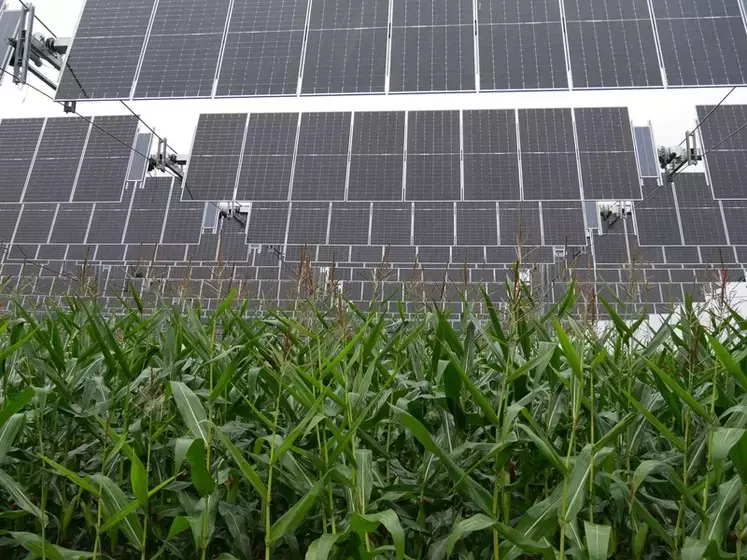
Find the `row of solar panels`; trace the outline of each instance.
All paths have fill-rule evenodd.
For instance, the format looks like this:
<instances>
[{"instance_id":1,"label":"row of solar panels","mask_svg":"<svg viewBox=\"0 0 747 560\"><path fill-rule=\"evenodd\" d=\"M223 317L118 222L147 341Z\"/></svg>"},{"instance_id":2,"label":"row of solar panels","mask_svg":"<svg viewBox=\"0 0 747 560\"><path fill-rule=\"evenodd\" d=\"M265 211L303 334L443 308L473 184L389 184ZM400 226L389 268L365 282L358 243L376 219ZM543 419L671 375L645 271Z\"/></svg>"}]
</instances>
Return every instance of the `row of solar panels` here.
<instances>
[{"instance_id":1,"label":"row of solar panels","mask_svg":"<svg viewBox=\"0 0 747 560\"><path fill-rule=\"evenodd\" d=\"M157 302L196 304L210 308L233 289L237 290L239 301L250 299L252 309L290 307L333 282L344 297L359 304L385 300L392 301L391 311L396 311L400 304L411 313L425 302L436 302L458 313L463 299L480 304L483 288L496 303L507 300L506 281L515 277L512 269L474 269L470 270L421 268L379 270L361 269L350 279L341 274L342 269L326 270L314 269L310 276L286 266L287 271L278 276L256 276L246 267L213 267L205 280L198 267L165 268L156 265L110 266L85 265L70 266L57 273L52 269L32 263L21 264L7 263L0 268L0 295L14 294L26 298L26 303L41 302L51 297L61 301L66 294L96 295L105 306L117 307L121 298L128 298L131 289L137 290L149 308ZM577 282L577 289L583 296L580 312L589 312L600 297L612 303L621 311L638 312L644 307L650 312L666 313L688 296L702 302L708 293L717 294L724 281L744 281L744 271L740 269L664 270L604 270L566 269L560 275L555 266L523 268L522 279L530 285L538 305L562 301L572 278ZM604 314L601 304L594 312Z\"/></svg>"},{"instance_id":2,"label":"row of solar panels","mask_svg":"<svg viewBox=\"0 0 747 560\"><path fill-rule=\"evenodd\" d=\"M226 114L200 115L187 173L185 198L192 200L301 201L524 201L625 199L638 200L642 198L635 147L627 108L489 110L334 113ZM651 135L645 129L641 137L646 141L641 155L642 175L656 178L658 171Z\"/></svg>"},{"instance_id":3,"label":"row of solar panels","mask_svg":"<svg viewBox=\"0 0 747 560\"><path fill-rule=\"evenodd\" d=\"M98 116L91 122L75 117L20 119L3 119L0 123L0 203L120 202L126 180L142 180L145 173L146 158L150 143L150 134L137 135L138 121L135 116Z\"/></svg>"},{"instance_id":4,"label":"row of solar panels","mask_svg":"<svg viewBox=\"0 0 747 560\"><path fill-rule=\"evenodd\" d=\"M631 0L365 0L214 0L210 2L175 0L87 0L56 96L59 100L153 98L190 98L411 92L537 90L706 86L747 83L747 38L740 0Z\"/></svg>"}]
</instances>

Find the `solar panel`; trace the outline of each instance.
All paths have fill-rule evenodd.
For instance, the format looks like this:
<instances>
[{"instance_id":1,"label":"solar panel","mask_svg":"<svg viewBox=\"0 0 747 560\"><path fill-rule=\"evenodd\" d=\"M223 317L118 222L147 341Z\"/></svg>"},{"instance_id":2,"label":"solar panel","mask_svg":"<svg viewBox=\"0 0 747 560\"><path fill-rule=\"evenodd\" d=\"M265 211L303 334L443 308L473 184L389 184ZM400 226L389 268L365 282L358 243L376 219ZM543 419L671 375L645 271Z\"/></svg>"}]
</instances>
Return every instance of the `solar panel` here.
<instances>
[{"instance_id":1,"label":"solar panel","mask_svg":"<svg viewBox=\"0 0 747 560\"><path fill-rule=\"evenodd\" d=\"M162 243L167 244L195 244L199 243L201 230L202 219L204 208L202 204L182 201L182 190L177 182L172 192L171 199L168 210L164 217L166 224L163 231Z\"/></svg>"},{"instance_id":2,"label":"solar panel","mask_svg":"<svg viewBox=\"0 0 747 560\"><path fill-rule=\"evenodd\" d=\"M588 0L576 0L565 3L571 70L574 88L662 87L662 78L657 53L656 40L648 4L644 0L622 3L617 0L592 1Z\"/></svg>"},{"instance_id":3,"label":"solar panel","mask_svg":"<svg viewBox=\"0 0 747 560\"><path fill-rule=\"evenodd\" d=\"M528 203L498 202L499 220L499 237L501 245L523 246L537 246L542 244L541 221L538 203Z\"/></svg>"},{"instance_id":4,"label":"solar panel","mask_svg":"<svg viewBox=\"0 0 747 560\"><path fill-rule=\"evenodd\" d=\"M744 227L744 219L747 208L747 201L722 201L725 221L731 244L736 245L747 245L747 228Z\"/></svg>"},{"instance_id":5,"label":"solar panel","mask_svg":"<svg viewBox=\"0 0 747 560\"><path fill-rule=\"evenodd\" d=\"M237 223L224 220L219 240L217 258L218 262L221 263L247 262L248 258L249 249L245 242L245 233L237 227Z\"/></svg>"},{"instance_id":6,"label":"solar panel","mask_svg":"<svg viewBox=\"0 0 747 560\"><path fill-rule=\"evenodd\" d=\"M308 94L385 92L389 1L385 0L373 0L363 3L355 3L348 0L327 0L323 2L312 2L311 6L309 30L302 86L302 93Z\"/></svg>"},{"instance_id":7,"label":"solar panel","mask_svg":"<svg viewBox=\"0 0 747 560\"><path fill-rule=\"evenodd\" d=\"M682 2L678 0L664 0L653 4L667 80L669 86L702 86L744 84L747 79L747 35L739 6L739 0L723 0L719 2Z\"/></svg>"},{"instance_id":8,"label":"solar panel","mask_svg":"<svg viewBox=\"0 0 747 560\"><path fill-rule=\"evenodd\" d=\"M645 246L649 245L653 246L684 245L681 233L680 224L673 188L671 185L660 186L655 179L644 180L643 187L644 202L635 207L635 216L640 244Z\"/></svg>"},{"instance_id":9,"label":"solar panel","mask_svg":"<svg viewBox=\"0 0 747 560\"><path fill-rule=\"evenodd\" d=\"M252 96L278 96L295 94L297 90L303 43L303 31L281 31L265 33L228 33L220 69L216 94L221 97Z\"/></svg>"},{"instance_id":10,"label":"solar panel","mask_svg":"<svg viewBox=\"0 0 747 560\"><path fill-rule=\"evenodd\" d=\"M107 0L87 0L61 76L56 98L62 100L129 98L145 42L147 29L156 0L135 0L125 3L118 3Z\"/></svg>"},{"instance_id":11,"label":"solar panel","mask_svg":"<svg viewBox=\"0 0 747 560\"><path fill-rule=\"evenodd\" d=\"M747 164L747 132L743 131L737 132L747 121L747 106L741 105L723 105L717 109L710 106L699 106L697 110L699 119L702 124L700 129L703 141L703 149L707 152L706 163L714 194L717 199L747 199L747 187L742 179L743 167Z\"/></svg>"},{"instance_id":12,"label":"solar panel","mask_svg":"<svg viewBox=\"0 0 747 560\"><path fill-rule=\"evenodd\" d=\"M0 122L0 153L4 154L0 162L0 202L20 202L30 170L31 158L36 149L45 119L5 119Z\"/></svg>"},{"instance_id":13,"label":"solar panel","mask_svg":"<svg viewBox=\"0 0 747 560\"><path fill-rule=\"evenodd\" d=\"M236 186L236 181L247 118L246 114L217 114L213 115L201 115L198 122L194 144L185 180L185 188L182 200L211 201L232 200Z\"/></svg>"},{"instance_id":14,"label":"solar panel","mask_svg":"<svg viewBox=\"0 0 747 560\"><path fill-rule=\"evenodd\" d=\"M459 200L461 188L460 125L459 111L439 112L416 112L408 113L408 122L407 143L408 147L406 193L406 200L427 201Z\"/></svg>"},{"instance_id":15,"label":"solar panel","mask_svg":"<svg viewBox=\"0 0 747 560\"><path fill-rule=\"evenodd\" d=\"M244 149L244 156L241 163L237 193L237 200L287 200L293 166L293 157L298 129L299 116L295 114L252 114L249 118Z\"/></svg>"},{"instance_id":16,"label":"solar panel","mask_svg":"<svg viewBox=\"0 0 747 560\"><path fill-rule=\"evenodd\" d=\"M636 200L642 198L636 164L635 151L627 108L594 108L592 109L575 109L575 115L584 193L586 199Z\"/></svg>"},{"instance_id":17,"label":"solar panel","mask_svg":"<svg viewBox=\"0 0 747 560\"><path fill-rule=\"evenodd\" d=\"M572 200L581 198L571 112L566 109L535 109L519 111L519 120L524 200Z\"/></svg>"},{"instance_id":18,"label":"solar panel","mask_svg":"<svg viewBox=\"0 0 747 560\"><path fill-rule=\"evenodd\" d=\"M135 148L136 152L131 153L131 160L127 178L130 181L142 181L147 170L148 162L145 156L150 155L150 147L152 140L152 135L148 133L137 134Z\"/></svg>"},{"instance_id":19,"label":"solar panel","mask_svg":"<svg viewBox=\"0 0 747 560\"><path fill-rule=\"evenodd\" d=\"M17 29L23 15L21 11L4 10L0 5L0 69L4 69L8 67L9 62L12 55L12 48L7 43L7 39L15 36ZM0 71L0 82L1 84L5 73Z\"/></svg>"},{"instance_id":20,"label":"solar panel","mask_svg":"<svg viewBox=\"0 0 747 560\"><path fill-rule=\"evenodd\" d=\"M159 0L134 91L134 98L177 97L211 97L217 71L220 51L228 16L230 0L218 0L208 3L197 0Z\"/></svg>"},{"instance_id":21,"label":"solar panel","mask_svg":"<svg viewBox=\"0 0 747 560\"><path fill-rule=\"evenodd\" d=\"M124 242L128 244L137 244L160 243L166 218L168 205L171 195L173 179L169 177L154 177L146 179L143 187L135 189L131 206Z\"/></svg>"},{"instance_id":22,"label":"solar panel","mask_svg":"<svg viewBox=\"0 0 747 560\"><path fill-rule=\"evenodd\" d=\"M0 245L9 244L12 240L16 225L21 209L19 205L0 204Z\"/></svg>"},{"instance_id":23,"label":"solar panel","mask_svg":"<svg viewBox=\"0 0 747 560\"><path fill-rule=\"evenodd\" d=\"M301 117L297 154L293 180L292 200L321 200L326 201L343 200L346 180L351 114L347 113L305 113Z\"/></svg>"},{"instance_id":24,"label":"solar panel","mask_svg":"<svg viewBox=\"0 0 747 560\"><path fill-rule=\"evenodd\" d=\"M697 173L683 173L677 176L674 186L686 245L726 245L725 227L719 205L713 198L703 174Z\"/></svg>"},{"instance_id":25,"label":"solar panel","mask_svg":"<svg viewBox=\"0 0 747 560\"><path fill-rule=\"evenodd\" d=\"M490 205L483 203L458 203L457 208L457 245L466 245L489 246L498 244L498 219L497 208L495 204Z\"/></svg>"},{"instance_id":26,"label":"solar panel","mask_svg":"<svg viewBox=\"0 0 747 560\"><path fill-rule=\"evenodd\" d=\"M650 127L634 127L634 135L636 147L636 152L638 160L638 167L640 176L645 178L658 177L660 173L659 163L657 157L653 139L652 131Z\"/></svg>"},{"instance_id":27,"label":"solar panel","mask_svg":"<svg viewBox=\"0 0 747 560\"><path fill-rule=\"evenodd\" d=\"M464 200L520 200L516 118L516 111L463 111L464 162Z\"/></svg>"},{"instance_id":28,"label":"solar panel","mask_svg":"<svg viewBox=\"0 0 747 560\"><path fill-rule=\"evenodd\" d=\"M132 192L128 191L122 203L116 204L98 204L94 205L93 215L91 219L86 240L87 243L118 245L121 244L128 218Z\"/></svg>"},{"instance_id":29,"label":"solar panel","mask_svg":"<svg viewBox=\"0 0 747 560\"><path fill-rule=\"evenodd\" d=\"M29 177L23 198L23 202L68 202L74 188L80 165L81 157L91 126L81 119L61 117L47 119L31 173Z\"/></svg>"},{"instance_id":30,"label":"solar panel","mask_svg":"<svg viewBox=\"0 0 747 560\"><path fill-rule=\"evenodd\" d=\"M92 215L93 204L72 204L68 203L59 205L50 237L49 242L53 244L77 244L84 243L86 238L89 223Z\"/></svg>"},{"instance_id":31,"label":"solar panel","mask_svg":"<svg viewBox=\"0 0 747 560\"><path fill-rule=\"evenodd\" d=\"M39 204L37 205L24 205L19 218L13 240L13 244L30 244L35 243L42 244L46 244L50 233L57 209L57 205L45 204Z\"/></svg>"},{"instance_id":32,"label":"solar panel","mask_svg":"<svg viewBox=\"0 0 747 560\"><path fill-rule=\"evenodd\" d=\"M333 203L330 223L329 244L345 244L345 243L366 245L368 241L371 217L371 205L367 203Z\"/></svg>"},{"instance_id":33,"label":"solar panel","mask_svg":"<svg viewBox=\"0 0 747 560\"><path fill-rule=\"evenodd\" d=\"M544 234L544 244L558 246L587 246L582 204L576 203L542 202L542 223Z\"/></svg>"},{"instance_id":34,"label":"solar panel","mask_svg":"<svg viewBox=\"0 0 747 560\"><path fill-rule=\"evenodd\" d=\"M416 203L414 210L414 241L415 245L447 245L449 246L454 244L454 205L447 203Z\"/></svg>"},{"instance_id":35,"label":"solar panel","mask_svg":"<svg viewBox=\"0 0 747 560\"><path fill-rule=\"evenodd\" d=\"M248 221L247 230L247 243L252 244L260 243L277 244L281 245L285 243L285 238L289 207L288 203L261 202L263 203L253 203Z\"/></svg>"},{"instance_id":36,"label":"solar panel","mask_svg":"<svg viewBox=\"0 0 747 560\"><path fill-rule=\"evenodd\" d=\"M374 202L373 207L371 221L371 243L382 245L411 245L412 220L412 204L402 203L394 203Z\"/></svg>"},{"instance_id":37,"label":"solar panel","mask_svg":"<svg viewBox=\"0 0 747 560\"><path fill-rule=\"evenodd\" d=\"M312 244L325 244L327 240L330 206L329 204L294 204L291 209L291 214L289 225L287 242L301 245Z\"/></svg>"},{"instance_id":38,"label":"solar panel","mask_svg":"<svg viewBox=\"0 0 747 560\"><path fill-rule=\"evenodd\" d=\"M545 0L534 0L526 2L507 3L500 0L488 0L479 3L477 18L478 26L480 73L480 90L566 89L568 85L562 22L559 6L553 2Z\"/></svg>"},{"instance_id":39,"label":"solar panel","mask_svg":"<svg viewBox=\"0 0 747 560\"><path fill-rule=\"evenodd\" d=\"M132 153L131 147L135 145L138 122L135 116L126 116L116 117L107 116L94 118L95 127L91 128L78 177L72 197L74 202L100 202L120 200L127 175Z\"/></svg>"}]
</instances>

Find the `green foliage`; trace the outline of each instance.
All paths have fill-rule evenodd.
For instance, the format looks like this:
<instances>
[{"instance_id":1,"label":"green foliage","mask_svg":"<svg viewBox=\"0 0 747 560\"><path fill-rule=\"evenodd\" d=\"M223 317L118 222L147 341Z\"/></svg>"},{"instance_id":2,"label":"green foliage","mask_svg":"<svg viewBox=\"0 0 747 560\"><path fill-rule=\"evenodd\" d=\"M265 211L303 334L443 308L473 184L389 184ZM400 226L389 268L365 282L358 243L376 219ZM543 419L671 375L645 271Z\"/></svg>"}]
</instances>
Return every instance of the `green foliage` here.
<instances>
[{"instance_id":1,"label":"green foliage","mask_svg":"<svg viewBox=\"0 0 747 560\"><path fill-rule=\"evenodd\" d=\"M567 315L575 306L574 286L558 306L536 316L527 292L508 283L508 304L493 304L484 293L487 317L474 316L468 304L457 328L436 308L413 319L350 307L325 312L310 306L290 315L245 316L246 306L234 292L206 321L199 310L161 310L146 316L140 295L132 292L133 307L116 316L105 315L87 300L70 299L68 309L49 308L46 315L32 315L20 307L0 317L0 557L4 559L266 559L517 560L525 558L632 559L745 557L747 493L747 322L734 311L700 322L691 307L655 333L645 321L626 322L609 304L610 326L580 324Z\"/></svg>"}]
</instances>

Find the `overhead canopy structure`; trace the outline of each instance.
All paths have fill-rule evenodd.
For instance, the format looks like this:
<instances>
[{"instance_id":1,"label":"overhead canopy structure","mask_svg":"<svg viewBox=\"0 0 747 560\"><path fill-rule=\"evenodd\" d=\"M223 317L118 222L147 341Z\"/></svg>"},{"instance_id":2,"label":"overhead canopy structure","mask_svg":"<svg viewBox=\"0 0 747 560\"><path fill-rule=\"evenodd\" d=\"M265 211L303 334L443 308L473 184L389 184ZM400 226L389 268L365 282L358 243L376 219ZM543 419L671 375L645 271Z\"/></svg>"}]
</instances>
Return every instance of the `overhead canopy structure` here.
<instances>
[{"instance_id":1,"label":"overhead canopy structure","mask_svg":"<svg viewBox=\"0 0 747 560\"><path fill-rule=\"evenodd\" d=\"M217 0L212 2L87 0L59 86L57 100L196 98L433 92L642 88L736 85L747 84L747 34L739 0L712 2L588 0L524 0L520 2L501 0L397 0L271 0Z\"/></svg>"},{"instance_id":2,"label":"overhead canopy structure","mask_svg":"<svg viewBox=\"0 0 747 560\"><path fill-rule=\"evenodd\" d=\"M0 175L0 244L3 252L1 273L12 289L25 289L30 300L60 296L75 288L78 273L95 274L103 301L114 306L132 283L152 296L197 299L210 307L232 286L264 308L292 305L303 294L298 272L309 262L315 274L332 275L347 297L360 302L389 297L406 300L413 309L424 299L440 301L458 312L465 288L479 302L481 285L499 299L517 261L549 303L560 297L571 278L609 298L620 297L628 311L666 311L689 294L701 300L710 286L724 279L743 280L747 246L742 224L747 198L726 183L719 162L743 149L739 135L707 155L704 173L681 173L668 185L658 176L652 131L647 127L631 127L627 108L251 114L201 115L184 180L144 174L151 135L139 133L136 117L96 117L95 126L75 117L0 120L2 167ZM729 105L719 119L707 120L701 130L705 147L718 145L742 120L746 107ZM698 107L701 118L712 108Z\"/></svg>"}]
</instances>

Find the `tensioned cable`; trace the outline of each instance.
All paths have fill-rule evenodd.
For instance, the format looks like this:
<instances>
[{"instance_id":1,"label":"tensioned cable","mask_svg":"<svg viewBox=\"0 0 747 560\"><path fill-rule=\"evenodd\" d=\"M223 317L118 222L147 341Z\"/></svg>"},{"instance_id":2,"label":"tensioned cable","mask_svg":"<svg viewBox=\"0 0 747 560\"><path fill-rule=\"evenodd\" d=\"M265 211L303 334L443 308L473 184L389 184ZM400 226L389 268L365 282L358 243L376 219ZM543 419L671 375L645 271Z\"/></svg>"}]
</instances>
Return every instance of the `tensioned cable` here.
<instances>
[{"instance_id":1,"label":"tensioned cable","mask_svg":"<svg viewBox=\"0 0 747 560\"><path fill-rule=\"evenodd\" d=\"M34 13L34 17L51 35L55 38L57 38L57 35L52 32L51 29ZM22 1L24 0L18 0L21 5L27 10L29 10L29 7Z\"/></svg>"},{"instance_id":2,"label":"tensioned cable","mask_svg":"<svg viewBox=\"0 0 747 560\"><path fill-rule=\"evenodd\" d=\"M701 120L691 134L694 134L711 116L717 109L721 107L726 100L737 88L737 86L734 86L715 107L713 107L703 120ZM685 143L685 139L678 145L683 146L681 145Z\"/></svg>"},{"instance_id":3,"label":"tensioned cable","mask_svg":"<svg viewBox=\"0 0 747 560\"><path fill-rule=\"evenodd\" d=\"M714 150L716 149L735 136L743 130L747 129L747 122L745 124L721 140L713 146L703 153L702 157L704 157ZM634 207L638 208L647 200L653 197L657 192L670 183L667 181L662 184L655 189L652 193L647 196L639 203L634 205Z\"/></svg>"}]
</instances>

